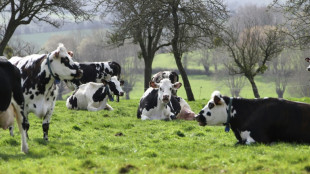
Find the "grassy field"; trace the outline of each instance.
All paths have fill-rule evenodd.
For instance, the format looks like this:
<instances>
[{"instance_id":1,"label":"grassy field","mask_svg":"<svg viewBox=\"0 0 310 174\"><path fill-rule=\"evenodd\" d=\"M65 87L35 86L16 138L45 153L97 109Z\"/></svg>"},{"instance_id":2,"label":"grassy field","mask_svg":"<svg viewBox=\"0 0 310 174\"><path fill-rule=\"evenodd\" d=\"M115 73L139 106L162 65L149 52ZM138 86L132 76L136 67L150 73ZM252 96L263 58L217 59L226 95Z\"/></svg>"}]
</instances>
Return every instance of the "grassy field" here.
<instances>
[{"instance_id":1,"label":"grassy field","mask_svg":"<svg viewBox=\"0 0 310 174\"><path fill-rule=\"evenodd\" d=\"M20 139L17 128L15 128L15 137L10 137L8 131L0 131L0 173L8 174L13 173L41 173L149 173L276 173L310 173L310 146L297 144L277 143L270 145L258 144L247 146L235 146L236 140L232 132L224 133L224 127L201 127L194 121L185 121L181 120L171 121L141 121L136 118L136 110L138 106L138 100L121 100L120 103L109 102L115 110L94 112L67 110L64 101L57 101L50 128L49 137L49 142L43 141L42 134L41 121L33 115L29 116L31 126L29 132L30 139L28 142L30 150L29 154L25 155L20 151ZM189 102L192 108L197 113L208 100L199 100L194 102ZM293 100L310 102L309 98Z\"/></svg>"}]
</instances>

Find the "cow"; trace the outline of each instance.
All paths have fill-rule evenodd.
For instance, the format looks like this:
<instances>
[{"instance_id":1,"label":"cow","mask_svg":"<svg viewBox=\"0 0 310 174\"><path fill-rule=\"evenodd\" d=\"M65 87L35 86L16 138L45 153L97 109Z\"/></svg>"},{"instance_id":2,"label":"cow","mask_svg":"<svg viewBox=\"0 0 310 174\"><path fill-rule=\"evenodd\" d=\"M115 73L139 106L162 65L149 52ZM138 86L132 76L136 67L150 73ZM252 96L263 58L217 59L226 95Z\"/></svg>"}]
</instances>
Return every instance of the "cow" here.
<instances>
[{"instance_id":1,"label":"cow","mask_svg":"<svg viewBox=\"0 0 310 174\"><path fill-rule=\"evenodd\" d=\"M308 58L305 58L306 62L310 63L310 58L306 57ZM310 71L310 64L307 68L308 71Z\"/></svg>"},{"instance_id":2,"label":"cow","mask_svg":"<svg viewBox=\"0 0 310 174\"><path fill-rule=\"evenodd\" d=\"M173 71L161 71L157 73L152 76L151 81L156 83L160 83L161 80L166 78L170 80L172 84L177 83L175 82L179 82L179 77L177 73ZM172 91L172 95L177 96L177 90L173 89Z\"/></svg>"},{"instance_id":3,"label":"cow","mask_svg":"<svg viewBox=\"0 0 310 174\"><path fill-rule=\"evenodd\" d=\"M80 68L83 72L83 74L82 78L78 79L68 80L64 81L69 89L73 90L77 89L80 85L85 84L89 82L93 82L100 83L104 81L108 81L110 80L112 76L117 76L118 80L120 79L121 70L121 66L116 62L112 61L109 61L105 62L83 62L79 63L80 67Z\"/></svg>"},{"instance_id":4,"label":"cow","mask_svg":"<svg viewBox=\"0 0 310 174\"><path fill-rule=\"evenodd\" d=\"M62 43L58 45L57 49L48 54L35 54L24 57L12 57L9 61L20 69L22 80L22 85L23 93L25 100L25 112L27 119L30 112L34 113L38 117L42 119L43 118L42 128L43 130L43 139L48 140L48 134L49 126L52 114L54 109L58 88L56 84L60 82L60 80L67 80L78 79L82 77L82 72L79 68L79 65L73 61L71 56L73 52L68 52Z\"/></svg>"},{"instance_id":5,"label":"cow","mask_svg":"<svg viewBox=\"0 0 310 174\"><path fill-rule=\"evenodd\" d=\"M0 104L0 128L6 129L14 124L14 116L16 119L19 130L21 134L21 149L24 153L28 153L28 149L27 138L26 132L29 127L28 121L24 113L24 99L21 84L21 78L19 69L13 65L4 57L0 57L0 79L1 83L0 88L0 97L1 95Z\"/></svg>"},{"instance_id":6,"label":"cow","mask_svg":"<svg viewBox=\"0 0 310 174\"><path fill-rule=\"evenodd\" d=\"M67 98L66 105L68 109L86 110L91 111L98 111L104 109L109 110L113 110L113 108L109 105L107 103L108 98L113 99L111 95L111 91L112 92L116 95L121 96L123 96L124 93L121 87L123 84L119 81L117 80L117 76L113 76L109 82L105 83L99 83L91 82L84 84L80 85L74 92L71 96Z\"/></svg>"},{"instance_id":7,"label":"cow","mask_svg":"<svg viewBox=\"0 0 310 174\"><path fill-rule=\"evenodd\" d=\"M196 115L196 119L199 123L200 126L211 125L225 125L225 131L228 132L231 128L238 141L237 144L251 144L256 142L268 144L279 141L283 142L306 143L310 143L310 105L305 103L295 102L282 99L273 98L255 99L234 98L220 95L222 94L218 91L214 91L212 94L210 99L205 107Z\"/></svg>"},{"instance_id":8,"label":"cow","mask_svg":"<svg viewBox=\"0 0 310 174\"><path fill-rule=\"evenodd\" d=\"M171 120L176 118L176 117L180 112L181 108L180 103L175 96L172 95L172 90L176 90L180 88L183 84L179 82L172 84L170 80L168 79L163 79L158 83L157 83L153 81L149 82L151 87L147 89L140 100L140 102L137 113L137 117L138 119L147 120Z\"/></svg>"},{"instance_id":9,"label":"cow","mask_svg":"<svg viewBox=\"0 0 310 174\"><path fill-rule=\"evenodd\" d=\"M172 90L172 94L177 100L181 106L181 110L179 114L178 114L176 118L179 119L190 120L194 120L195 116L195 114L191 109L187 102L182 98L181 97L177 97L177 91L178 90L174 89ZM151 82L155 82L158 83L162 80L165 79L169 79L173 84L179 81L179 77L177 73L173 71L160 71L152 76Z\"/></svg>"}]
</instances>

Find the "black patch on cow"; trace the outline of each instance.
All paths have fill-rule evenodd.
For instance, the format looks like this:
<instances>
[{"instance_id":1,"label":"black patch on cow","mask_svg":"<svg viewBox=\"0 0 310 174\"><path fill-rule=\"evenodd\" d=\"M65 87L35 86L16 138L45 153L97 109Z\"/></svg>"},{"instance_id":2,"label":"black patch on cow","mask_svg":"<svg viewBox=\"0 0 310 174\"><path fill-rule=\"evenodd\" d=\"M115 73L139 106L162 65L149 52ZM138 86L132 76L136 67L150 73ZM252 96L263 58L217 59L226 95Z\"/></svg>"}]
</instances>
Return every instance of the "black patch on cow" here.
<instances>
[{"instance_id":1,"label":"black patch on cow","mask_svg":"<svg viewBox=\"0 0 310 174\"><path fill-rule=\"evenodd\" d=\"M23 103L24 101L21 85L21 79L19 70L4 58L0 58L0 79L1 83L0 88L0 94L1 98L0 103L0 111L5 111L9 106L11 102L12 94L13 91L13 96L15 100L19 105Z\"/></svg>"},{"instance_id":2,"label":"black patch on cow","mask_svg":"<svg viewBox=\"0 0 310 174\"><path fill-rule=\"evenodd\" d=\"M114 84L111 80L110 82L108 82L110 89L114 94L115 95L119 95L119 92L116 87L115 82Z\"/></svg>"},{"instance_id":3,"label":"black patch on cow","mask_svg":"<svg viewBox=\"0 0 310 174\"><path fill-rule=\"evenodd\" d=\"M70 95L69 102L70 104L73 109L76 108L77 108L77 98L72 95L71 97Z\"/></svg>"},{"instance_id":4,"label":"black patch on cow","mask_svg":"<svg viewBox=\"0 0 310 174\"><path fill-rule=\"evenodd\" d=\"M32 100L34 99L34 95L32 94L30 97L31 101Z\"/></svg>"},{"instance_id":5,"label":"black patch on cow","mask_svg":"<svg viewBox=\"0 0 310 174\"><path fill-rule=\"evenodd\" d=\"M231 129L232 129L236 137L239 141L239 143L244 143L240 136L240 132L245 131L251 131L250 135L256 142L267 143L275 142L276 141L291 142L310 143L310 105L303 103L299 103L281 99L270 98L266 99L250 99L234 98L232 102L232 108L236 111L234 115L230 120ZM228 104L230 99L224 96L225 103Z\"/></svg>"},{"instance_id":6,"label":"black patch on cow","mask_svg":"<svg viewBox=\"0 0 310 174\"><path fill-rule=\"evenodd\" d=\"M140 100L140 102L137 113L137 118L141 118L142 110L145 108L148 112L151 109L155 108L157 105L158 93L158 89L153 89L149 94Z\"/></svg>"},{"instance_id":7,"label":"black patch on cow","mask_svg":"<svg viewBox=\"0 0 310 174\"><path fill-rule=\"evenodd\" d=\"M98 102L103 101L103 100L107 95L108 94L104 91L105 87L103 86L101 87L97 90L96 91L93 95L92 99L93 99L94 102Z\"/></svg>"},{"instance_id":8,"label":"black patch on cow","mask_svg":"<svg viewBox=\"0 0 310 174\"><path fill-rule=\"evenodd\" d=\"M180 103L180 99L179 97L171 96L171 99L168 105L170 107L172 114L173 112L175 116L180 113L181 109Z\"/></svg>"},{"instance_id":9,"label":"black patch on cow","mask_svg":"<svg viewBox=\"0 0 310 174\"><path fill-rule=\"evenodd\" d=\"M113 62L108 62L109 65L111 69L108 68L104 66L104 62L93 63L89 63L85 62L86 63L80 63L80 69L83 70L83 75L80 79L76 79L70 81L78 87L82 84L85 84L89 82L101 82L105 75L108 74L112 76L118 76L119 79L121 71L121 67L118 63L111 61Z\"/></svg>"},{"instance_id":10,"label":"black patch on cow","mask_svg":"<svg viewBox=\"0 0 310 174\"><path fill-rule=\"evenodd\" d=\"M36 108L36 104L33 104L33 107Z\"/></svg>"}]
</instances>

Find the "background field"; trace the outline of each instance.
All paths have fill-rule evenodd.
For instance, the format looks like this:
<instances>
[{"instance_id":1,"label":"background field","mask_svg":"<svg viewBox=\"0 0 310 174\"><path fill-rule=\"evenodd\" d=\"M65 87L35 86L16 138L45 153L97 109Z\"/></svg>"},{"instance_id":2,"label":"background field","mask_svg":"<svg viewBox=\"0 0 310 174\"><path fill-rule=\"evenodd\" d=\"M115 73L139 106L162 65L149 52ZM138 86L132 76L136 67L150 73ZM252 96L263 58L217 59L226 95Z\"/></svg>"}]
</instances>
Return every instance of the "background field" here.
<instances>
[{"instance_id":1,"label":"background field","mask_svg":"<svg viewBox=\"0 0 310 174\"><path fill-rule=\"evenodd\" d=\"M305 173L310 172L310 145L276 143L269 145L259 144L247 146L235 146L236 140L232 132L224 133L224 127L201 127L194 121L177 120L173 121L141 121L136 118L136 111L138 104L138 100L121 100L120 103L109 102L115 110L94 112L67 110L64 101L57 101L50 128L49 137L49 142L43 141L42 136L41 120L31 114L29 118L31 126L29 133L30 138L28 142L30 150L29 154L25 155L20 151L20 137L15 127L15 137L9 137L9 131L0 131L0 173L41 173L149 173L276 173ZM192 108L197 113L208 100L199 100L194 102L189 102ZM309 97L297 100L310 102Z\"/></svg>"}]
</instances>

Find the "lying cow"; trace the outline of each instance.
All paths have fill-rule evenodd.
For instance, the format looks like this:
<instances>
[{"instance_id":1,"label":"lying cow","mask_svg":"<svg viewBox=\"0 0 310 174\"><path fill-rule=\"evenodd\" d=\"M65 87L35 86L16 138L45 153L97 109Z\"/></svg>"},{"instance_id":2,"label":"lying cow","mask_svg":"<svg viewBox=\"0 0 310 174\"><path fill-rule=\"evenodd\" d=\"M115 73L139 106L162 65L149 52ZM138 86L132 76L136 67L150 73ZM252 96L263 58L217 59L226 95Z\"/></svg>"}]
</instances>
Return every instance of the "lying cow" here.
<instances>
[{"instance_id":1,"label":"lying cow","mask_svg":"<svg viewBox=\"0 0 310 174\"><path fill-rule=\"evenodd\" d=\"M6 58L0 57L0 79L1 83L0 88L0 128L6 129L14 124L14 116L16 119L19 130L21 134L21 149L24 153L28 153L28 147L26 139L27 139L26 134L27 129L29 128L29 124L27 119L24 114L24 99L22 91L21 82L21 78L20 74L19 69L14 66L9 62L8 62Z\"/></svg>"},{"instance_id":2,"label":"lying cow","mask_svg":"<svg viewBox=\"0 0 310 174\"><path fill-rule=\"evenodd\" d=\"M214 91L211 98L207 104L196 117L196 119L201 126L210 125L226 125L226 131L229 131L230 127L233 131L240 144L250 144L256 142L265 143L269 143L277 141L305 143L310 143L310 105L305 103L295 102L282 99L271 98L261 99L245 99L222 96L219 91Z\"/></svg>"},{"instance_id":3,"label":"lying cow","mask_svg":"<svg viewBox=\"0 0 310 174\"><path fill-rule=\"evenodd\" d=\"M181 108L180 103L175 96L172 95L172 90L176 90L180 88L182 84L179 82L172 84L170 80L168 79L163 79L158 83L151 81L150 84L151 87L147 89L140 100L140 102L137 113L137 118L144 120L170 120L176 118L176 117L180 112Z\"/></svg>"},{"instance_id":4,"label":"lying cow","mask_svg":"<svg viewBox=\"0 0 310 174\"><path fill-rule=\"evenodd\" d=\"M78 79L82 77L82 72L79 68L79 65L73 61L71 57L72 53L67 51L63 44L59 44L58 48L54 51L48 54L37 54L31 55L24 57L12 57L9 61L20 69L22 78L22 85L23 93L25 100L25 111L26 117L31 112L41 119L43 118L42 129L43 127L43 138L48 141L48 133L50 121L54 109L58 88L57 83L61 80L67 80Z\"/></svg>"},{"instance_id":5,"label":"lying cow","mask_svg":"<svg viewBox=\"0 0 310 174\"><path fill-rule=\"evenodd\" d=\"M72 90L73 90L77 89L80 85L85 84L89 82L93 82L100 83L104 81L108 81L110 80L112 76L117 76L118 80L120 79L121 69L120 65L117 63L113 61L109 61L107 62L85 62L79 63L81 71L82 70L83 70L83 74L82 78L78 79L74 79L69 81L67 79L65 82L68 87Z\"/></svg>"},{"instance_id":6,"label":"lying cow","mask_svg":"<svg viewBox=\"0 0 310 174\"><path fill-rule=\"evenodd\" d=\"M121 87L124 84L122 84L117 80L117 76L113 76L110 81L106 84L102 83L97 83L91 82L78 86L80 87L76 90L74 92L67 100L66 105L68 109L73 109L93 111L98 111L103 109L112 110L114 109L111 106L107 104L107 100L111 97L111 92L112 92L116 95L124 96L123 95L124 93Z\"/></svg>"},{"instance_id":7,"label":"lying cow","mask_svg":"<svg viewBox=\"0 0 310 174\"><path fill-rule=\"evenodd\" d=\"M165 79L169 79L171 82L173 84L177 82L179 82L179 77L177 73L172 71L161 71L157 73L152 76L151 81L156 83L160 83L161 80ZM172 91L172 95L176 96L177 92L178 91L173 89Z\"/></svg>"}]
</instances>

